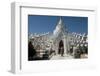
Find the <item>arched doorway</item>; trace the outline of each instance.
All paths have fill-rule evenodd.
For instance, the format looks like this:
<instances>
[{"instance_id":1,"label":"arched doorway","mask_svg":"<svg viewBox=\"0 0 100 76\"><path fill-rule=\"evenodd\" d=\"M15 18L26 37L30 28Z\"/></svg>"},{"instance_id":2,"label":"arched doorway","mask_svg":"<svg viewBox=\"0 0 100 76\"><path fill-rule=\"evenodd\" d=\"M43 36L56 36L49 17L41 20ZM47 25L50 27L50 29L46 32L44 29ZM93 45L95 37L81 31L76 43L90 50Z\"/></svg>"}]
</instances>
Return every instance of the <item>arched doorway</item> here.
<instances>
[{"instance_id":1,"label":"arched doorway","mask_svg":"<svg viewBox=\"0 0 100 76\"><path fill-rule=\"evenodd\" d=\"M64 48L64 45L62 40L61 39L59 43L58 54L61 54L61 48Z\"/></svg>"}]
</instances>

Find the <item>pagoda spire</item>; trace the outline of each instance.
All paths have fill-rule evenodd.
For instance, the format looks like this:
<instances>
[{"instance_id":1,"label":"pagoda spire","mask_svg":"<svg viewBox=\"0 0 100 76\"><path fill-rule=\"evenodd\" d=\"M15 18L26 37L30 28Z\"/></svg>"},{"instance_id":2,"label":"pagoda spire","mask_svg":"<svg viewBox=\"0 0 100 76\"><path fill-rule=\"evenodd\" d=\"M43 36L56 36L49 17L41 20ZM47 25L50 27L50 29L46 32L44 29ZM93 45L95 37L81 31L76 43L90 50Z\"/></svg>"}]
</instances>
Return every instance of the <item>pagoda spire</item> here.
<instances>
[{"instance_id":1,"label":"pagoda spire","mask_svg":"<svg viewBox=\"0 0 100 76\"><path fill-rule=\"evenodd\" d=\"M64 27L62 19L62 17L60 17L58 22L56 26L56 29L54 30L54 34L59 34L57 33L61 32Z\"/></svg>"},{"instance_id":2,"label":"pagoda spire","mask_svg":"<svg viewBox=\"0 0 100 76\"><path fill-rule=\"evenodd\" d=\"M58 25L62 25L63 21L62 23L62 18L61 15L58 23Z\"/></svg>"}]
</instances>

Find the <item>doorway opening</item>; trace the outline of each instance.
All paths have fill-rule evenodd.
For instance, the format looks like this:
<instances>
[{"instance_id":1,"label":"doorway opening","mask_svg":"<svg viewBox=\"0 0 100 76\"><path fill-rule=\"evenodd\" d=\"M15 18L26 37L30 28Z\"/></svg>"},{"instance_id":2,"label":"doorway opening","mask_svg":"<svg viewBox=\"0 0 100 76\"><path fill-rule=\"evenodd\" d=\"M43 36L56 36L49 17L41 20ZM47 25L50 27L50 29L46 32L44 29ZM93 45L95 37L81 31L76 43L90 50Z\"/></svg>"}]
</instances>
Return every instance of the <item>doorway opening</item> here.
<instances>
[{"instance_id":1,"label":"doorway opening","mask_svg":"<svg viewBox=\"0 0 100 76\"><path fill-rule=\"evenodd\" d=\"M58 53L59 54L63 53L62 52L62 48L64 48L63 40L60 40L59 44Z\"/></svg>"}]
</instances>

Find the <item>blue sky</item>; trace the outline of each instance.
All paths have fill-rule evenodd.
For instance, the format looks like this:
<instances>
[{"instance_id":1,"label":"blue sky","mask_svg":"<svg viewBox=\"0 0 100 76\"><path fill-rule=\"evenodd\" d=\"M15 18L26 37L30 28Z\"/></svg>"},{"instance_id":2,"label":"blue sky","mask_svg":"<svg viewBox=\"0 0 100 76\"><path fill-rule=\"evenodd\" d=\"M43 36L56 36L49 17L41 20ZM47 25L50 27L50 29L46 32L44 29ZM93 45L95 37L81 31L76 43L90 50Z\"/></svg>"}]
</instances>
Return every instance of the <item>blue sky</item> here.
<instances>
[{"instance_id":1,"label":"blue sky","mask_svg":"<svg viewBox=\"0 0 100 76\"><path fill-rule=\"evenodd\" d=\"M48 32L53 32L53 31L55 28L60 18L60 16L49 16L35 15L28 15L28 32L31 33L39 33L37 34ZM62 16L62 21L63 19L64 26L66 26L66 28L67 28L69 32L84 33L88 33L88 17L81 17L67 16Z\"/></svg>"}]
</instances>

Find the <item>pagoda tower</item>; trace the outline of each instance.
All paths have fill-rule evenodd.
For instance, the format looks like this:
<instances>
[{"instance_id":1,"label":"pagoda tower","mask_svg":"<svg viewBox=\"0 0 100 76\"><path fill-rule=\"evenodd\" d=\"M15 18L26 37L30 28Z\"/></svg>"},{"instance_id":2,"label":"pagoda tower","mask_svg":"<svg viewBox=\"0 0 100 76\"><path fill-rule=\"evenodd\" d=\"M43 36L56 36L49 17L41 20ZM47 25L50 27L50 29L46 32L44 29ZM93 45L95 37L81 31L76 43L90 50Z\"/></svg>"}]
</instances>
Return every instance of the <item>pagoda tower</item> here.
<instances>
[{"instance_id":1,"label":"pagoda tower","mask_svg":"<svg viewBox=\"0 0 100 76\"><path fill-rule=\"evenodd\" d=\"M64 54L67 54L69 49L69 45L68 36L68 32L64 25L62 18L61 16L58 22L54 31L53 30L54 42L54 46L53 44L54 48L55 52L56 50L56 54L59 54L61 47L65 48L64 49Z\"/></svg>"}]
</instances>

